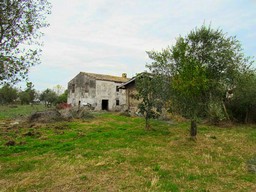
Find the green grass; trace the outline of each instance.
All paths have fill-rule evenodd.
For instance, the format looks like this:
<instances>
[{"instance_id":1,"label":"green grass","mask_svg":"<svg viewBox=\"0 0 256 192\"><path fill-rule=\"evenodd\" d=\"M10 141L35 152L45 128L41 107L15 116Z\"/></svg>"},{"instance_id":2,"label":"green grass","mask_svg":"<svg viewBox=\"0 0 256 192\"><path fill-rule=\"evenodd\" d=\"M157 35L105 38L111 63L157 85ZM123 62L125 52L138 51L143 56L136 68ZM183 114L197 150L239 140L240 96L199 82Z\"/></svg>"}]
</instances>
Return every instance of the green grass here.
<instances>
[{"instance_id":1,"label":"green grass","mask_svg":"<svg viewBox=\"0 0 256 192\"><path fill-rule=\"evenodd\" d=\"M256 191L256 174L248 171L246 163L256 156L256 126L238 126L231 128L221 128L203 125L199 125L199 131L197 141L188 140L188 123L170 125L161 121L152 121L153 131L144 131L144 120L140 118L127 117L111 113L98 113L95 118L87 121L60 122L43 125L39 128L18 128L8 129L0 128L0 191L175 191ZM15 140L16 146L4 146L8 140ZM34 134L27 134L29 132Z\"/></svg>"},{"instance_id":2,"label":"green grass","mask_svg":"<svg viewBox=\"0 0 256 192\"><path fill-rule=\"evenodd\" d=\"M32 105L34 106L27 105L5 106L7 105L3 106L0 105L0 119L7 119L20 117L28 115L34 112L39 111L46 110L47 108L43 105Z\"/></svg>"}]
</instances>

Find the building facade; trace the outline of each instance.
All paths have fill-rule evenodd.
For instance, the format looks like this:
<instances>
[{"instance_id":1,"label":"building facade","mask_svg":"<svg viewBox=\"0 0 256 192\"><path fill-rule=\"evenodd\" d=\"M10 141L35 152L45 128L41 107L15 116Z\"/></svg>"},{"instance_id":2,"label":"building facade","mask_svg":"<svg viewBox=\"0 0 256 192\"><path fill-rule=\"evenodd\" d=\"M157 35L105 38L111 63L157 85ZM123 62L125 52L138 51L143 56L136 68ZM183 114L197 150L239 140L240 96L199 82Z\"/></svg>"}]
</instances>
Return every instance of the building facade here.
<instances>
[{"instance_id":1,"label":"building facade","mask_svg":"<svg viewBox=\"0 0 256 192\"><path fill-rule=\"evenodd\" d=\"M123 83L129 80L124 72L121 77L100 74L81 72L76 76L68 83L68 98L67 102L73 106L91 106L95 110L102 110L119 111L126 106L126 90L118 88Z\"/></svg>"}]
</instances>

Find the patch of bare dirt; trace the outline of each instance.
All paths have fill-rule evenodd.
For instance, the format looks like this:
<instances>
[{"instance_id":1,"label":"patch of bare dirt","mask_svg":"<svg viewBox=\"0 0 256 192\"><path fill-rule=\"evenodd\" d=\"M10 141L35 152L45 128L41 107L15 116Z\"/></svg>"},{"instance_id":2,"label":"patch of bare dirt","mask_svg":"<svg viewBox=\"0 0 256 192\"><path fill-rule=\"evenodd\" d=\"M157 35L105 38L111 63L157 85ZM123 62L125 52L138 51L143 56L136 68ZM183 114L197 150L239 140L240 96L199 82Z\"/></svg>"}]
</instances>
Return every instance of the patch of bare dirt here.
<instances>
[{"instance_id":1,"label":"patch of bare dirt","mask_svg":"<svg viewBox=\"0 0 256 192\"><path fill-rule=\"evenodd\" d=\"M4 144L7 146L15 146L16 144L16 142L12 140L10 140Z\"/></svg>"}]
</instances>

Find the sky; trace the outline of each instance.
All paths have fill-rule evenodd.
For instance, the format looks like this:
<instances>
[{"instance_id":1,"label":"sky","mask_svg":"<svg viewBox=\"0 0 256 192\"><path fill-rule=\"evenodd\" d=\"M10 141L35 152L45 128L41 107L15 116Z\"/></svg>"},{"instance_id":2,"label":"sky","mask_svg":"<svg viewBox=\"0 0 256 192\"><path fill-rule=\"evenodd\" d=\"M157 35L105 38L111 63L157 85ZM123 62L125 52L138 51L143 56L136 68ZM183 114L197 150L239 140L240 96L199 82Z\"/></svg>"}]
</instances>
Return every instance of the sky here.
<instances>
[{"instance_id":1,"label":"sky","mask_svg":"<svg viewBox=\"0 0 256 192\"><path fill-rule=\"evenodd\" d=\"M160 51L168 46L174 45L176 38L180 36L185 36L192 30L205 24L210 25L216 29L221 29L229 36L236 36L241 43L246 56L256 56L256 0L148 0L49 0L52 5L52 12L48 19L50 26L43 30L44 34L41 61L42 63L31 68L29 74L29 80L34 83L35 89L43 91L47 88L52 88L57 85L60 85L67 89L67 83L81 71L119 76L123 73L127 73L128 77L132 77L138 73L146 70L145 65L150 62L146 52L153 50Z\"/></svg>"}]
</instances>

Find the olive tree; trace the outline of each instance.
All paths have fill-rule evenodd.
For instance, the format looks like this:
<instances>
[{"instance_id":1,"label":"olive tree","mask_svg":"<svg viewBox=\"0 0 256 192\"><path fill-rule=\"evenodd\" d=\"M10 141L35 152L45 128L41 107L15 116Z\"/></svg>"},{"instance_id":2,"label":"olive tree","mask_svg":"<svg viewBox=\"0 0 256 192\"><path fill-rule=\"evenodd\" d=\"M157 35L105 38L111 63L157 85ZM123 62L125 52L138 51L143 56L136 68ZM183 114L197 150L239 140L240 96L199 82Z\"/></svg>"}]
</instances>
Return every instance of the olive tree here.
<instances>
[{"instance_id":1,"label":"olive tree","mask_svg":"<svg viewBox=\"0 0 256 192\"><path fill-rule=\"evenodd\" d=\"M169 96L169 88L171 87L166 86L169 79L169 77L151 73L145 72L137 74L135 82L137 92L138 93L134 96L140 101L138 107L140 111L140 113L144 116L145 120L145 128L146 130L150 130L151 126L150 125L150 119L159 117L163 108L164 108L170 97Z\"/></svg>"},{"instance_id":2,"label":"olive tree","mask_svg":"<svg viewBox=\"0 0 256 192\"><path fill-rule=\"evenodd\" d=\"M194 139L197 134L197 117L206 115L210 105L212 102L222 103L227 90L235 85L237 74L246 68L250 63L250 59L244 56L240 42L234 37L229 37L219 29L213 29L209 26L202 25L202 27L193 29L187 36L177 38L176 44L159 52L154 51L148 52L149 57L154 61L148 66L152 73L161 74L164 76L168 75L171 79L170 85L171 87L171 96L173 103L173 107L191 120L190 134Z\"/></svg>"}]
</instances>

